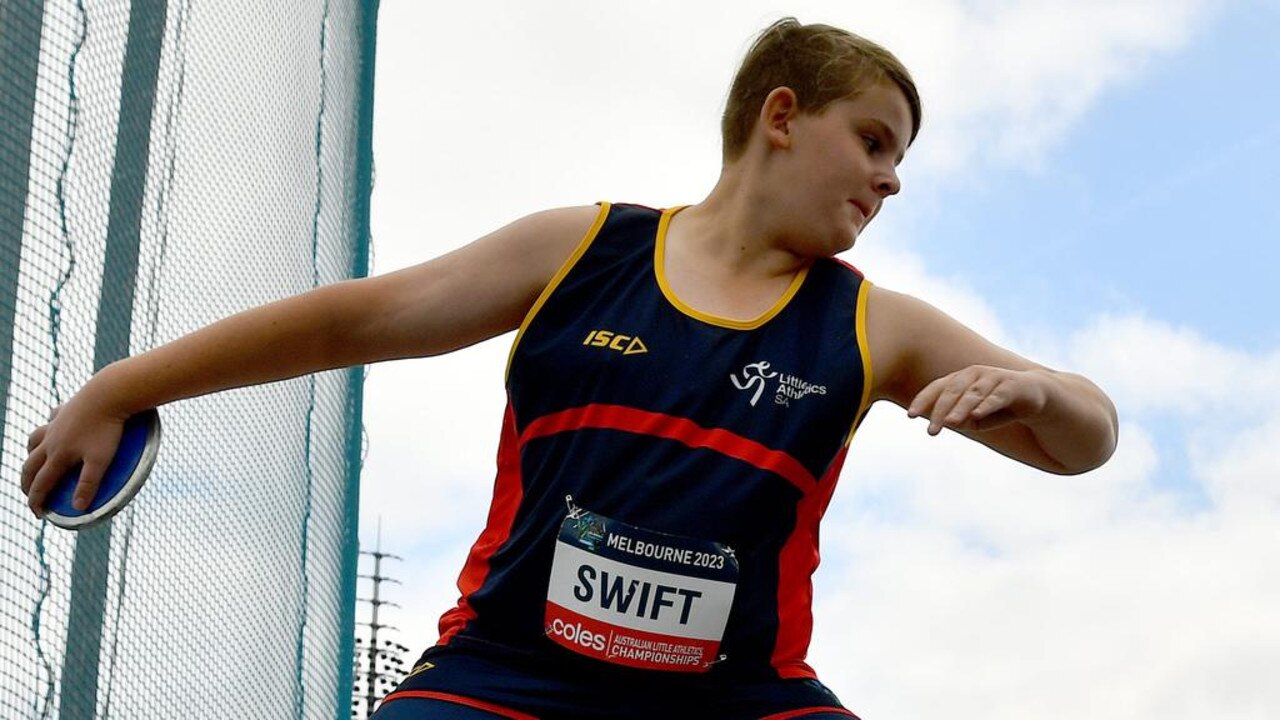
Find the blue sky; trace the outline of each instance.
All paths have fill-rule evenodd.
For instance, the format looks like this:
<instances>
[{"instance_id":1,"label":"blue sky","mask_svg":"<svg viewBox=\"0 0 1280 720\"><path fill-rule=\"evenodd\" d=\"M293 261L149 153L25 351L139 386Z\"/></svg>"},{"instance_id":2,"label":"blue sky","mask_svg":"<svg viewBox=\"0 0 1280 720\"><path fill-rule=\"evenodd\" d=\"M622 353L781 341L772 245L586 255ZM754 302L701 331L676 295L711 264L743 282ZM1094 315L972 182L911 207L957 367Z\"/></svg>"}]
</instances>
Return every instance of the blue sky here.
<instances>
[{"instance_id":1,"label":"blue sky","mask_svg":"<svg viewBox=\"0 0 1280 720\"><path fill-rule=\"evenodd\" d=\"M832 0L602 3L481 0L450 5L382 4L375 117L374 272L385 272L427 260L536 209L609 200L664 206L697 202L710 190L719 168L718 118L731 74L755 32L783 14L843 26L886 44L913 70L925 98L925 128L903 167L904 193L890 202L847 257L886 287L920 295L999 342L1055 367L1086 374L1113 395L1121 415L1121 444L1113 460L1098 471L1066 479L1027 469L949 432L932 439L898 408L878 403L859 431L823 528L811 660L826 683L863 718L1051 719L1098 715L1125 720L1270 719L1280 701L1271 670L1280 662L1280 442L1280 290L1276 289L1280 212L1272 201L1280 175L1280 42L1280 5L1272 1L1160 0L1072 3L1049 0L854 2ZM362 541L371 546L380 520L384 547L400 555L397 625L415 651L435 640L435 622L457 597L453 582L487 515L509 335L448 356L374 366L366 383L367 458L361 496Z\"/></svg>"},{"instance_id":2,"label":"blue sky","mask_svg":"<svg viewBox=\"0 0 1280 720\"><path fill-rule=\"evenodd\" d=\"M1198 27L1189 46L1152 60L1129 81L1108 91L1043 158L1040 167L1005 166L968 181L933 190L946 198L912 228L920 251L982 289L985 297L1011 325L1038 324L1047 318L1060 327L1074 327L1100 312L1139 311L1173 323L1190 325L1209 338L1257 352L1280 344L1280 201L1280 95L1273 80L1280 76L1280 12L1275 4L1241 3Z\"/></svg>"}]
</instances>

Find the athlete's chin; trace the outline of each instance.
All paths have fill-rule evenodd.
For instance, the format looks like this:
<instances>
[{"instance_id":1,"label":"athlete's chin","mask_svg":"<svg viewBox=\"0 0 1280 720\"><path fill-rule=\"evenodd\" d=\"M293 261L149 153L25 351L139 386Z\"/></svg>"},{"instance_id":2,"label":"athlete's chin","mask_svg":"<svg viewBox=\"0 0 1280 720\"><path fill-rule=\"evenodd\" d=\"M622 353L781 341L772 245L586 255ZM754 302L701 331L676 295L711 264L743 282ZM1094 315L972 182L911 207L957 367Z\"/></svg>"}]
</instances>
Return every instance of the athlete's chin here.
<instances>
[{"instance_id":1,"label":"athlete's chin","mask_svg":"<svg viewBox=\"0 0 1280 720\"><path fill-rule=\"evenodd\" d=\"M833 230L829 229L825 232L812 235L801 243L793 246L793 252L812 259L835 256L852 248L856 241L858 234L857 227L845 227Z\"/></svg>"},{"instance_id":2,"label":"athlete's chin","mask_svg":"<svg viewBox=\"0 0 1280 720\"><path fill-rule=\"evenodd\" d=\"M853 248L859 238L871 221L872 220L868 219L866 221L856 222L850 224L844 236L844 240L840 252L848 251Z\"/></svg>"},{"instance_id":3,"label":"athlete's chin","mask_svg":"<svg viewBox=\"0 0 1280 720\"><path fill-rule=\"evenodd\" d=\"M834 240L833 244L834 250L829 254L833 256L852 249L856 243L859 234L857 228L853 228L848 232L841 235Z\"/></svg>"}]
</instances>

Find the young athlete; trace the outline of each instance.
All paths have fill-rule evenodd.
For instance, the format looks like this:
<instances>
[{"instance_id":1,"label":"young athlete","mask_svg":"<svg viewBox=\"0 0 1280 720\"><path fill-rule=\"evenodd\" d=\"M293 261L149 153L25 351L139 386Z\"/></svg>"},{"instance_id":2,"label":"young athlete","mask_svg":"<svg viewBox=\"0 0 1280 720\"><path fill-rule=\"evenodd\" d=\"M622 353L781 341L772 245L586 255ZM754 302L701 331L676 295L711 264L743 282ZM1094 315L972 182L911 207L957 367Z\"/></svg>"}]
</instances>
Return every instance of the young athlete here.
<instances>
[{"instance_id":1,"label":"young athlete","mask_svg":"<svg viewBox=\"0 0 1280 720\"><path fill-rule=\"evenodd\" d=\"M81 459L86 464L76 497L88 500L130 414L181 398L356 364L445 353L515 329L493 507L459 579L461 601L440 620L441 637L376 714L379 720L419 718L852 718L804 661L812 627L810 578L818 563L817 532L855 428L872 403L886 399L927 420L931 435L948 427L1024 463L1055 473L1082 473L1105 462L1116 445L1117 419L1110 400L1086 378L1046 368L994 345L926 303L873 285L833 255L848 249L900 184L896 169L920 126L920 102L909 74L888 51L846 32L787 18L763 31L739 69L724 115L723 173L703 203L664 210L605 203L536 213L433 261L387 275L339 283L248 311L101 371L31 437L21 485L37 515L56 478Z\"/></svg>"}]
</instances>

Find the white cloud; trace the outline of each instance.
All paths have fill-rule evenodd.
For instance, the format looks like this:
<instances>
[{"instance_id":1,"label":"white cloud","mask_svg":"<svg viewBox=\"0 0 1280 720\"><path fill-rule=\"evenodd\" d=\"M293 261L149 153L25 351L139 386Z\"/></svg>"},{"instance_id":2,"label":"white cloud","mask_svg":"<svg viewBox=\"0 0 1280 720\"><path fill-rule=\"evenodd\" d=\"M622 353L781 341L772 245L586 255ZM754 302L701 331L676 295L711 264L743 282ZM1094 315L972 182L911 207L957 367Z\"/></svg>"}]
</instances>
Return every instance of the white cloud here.
<instances>
[{"instance_id":1,"label":"white cloud","mask_svg":"<svg viewBox=\"0 0 1280 720\"><path fill-rule=\"evenodd\" d=\"M986 166L993 160L1033 166L1107 93L1135 80L1152 60L1183 47L1219 4L1198 0L1166 2L1094 2L1064 3L1053 0L983 2L968 6L940 0L892 8L893 32L886 30L886 42L897 51L916 75L931 121L920 145L926 167L948 174L958 172L970 178L974 169Z\"/></svg>"},{"instance_id":2,"label":"white cloud","mask_svg":"<svg viewBox=\"0 0 1280 720\"><path fill-rule=\"evenodd\" d=\"M1280 634L1271 612L1276 600L1274 515L1268 526L1201 519L1160 519L1137 517L1060 533L1052 541L1007 547L997 554L965 546L957 535L914 523L895 528L863 523L850 539L857 564L821 589L813 662L853 709L870 717L1068 718L1090 713L1116 718L1268 717L1262 709L1279 707L1280 695L1269 678L1280 653Z\"/></svg>"},{"instance_id":3,"label":"white cloud","mask_svg":"<svg viewBox=\"0 0 1280 720\"><path fill-rule=\"evenodd\" d=\"M1242 428L1232 433L1232 439L1213 451L1196 448L1191 457L1198 474L1204 478L1206 487L1215 503L1232 516L1274 519L1280 512L1280 413L1272 409L1271 416L1259 426ZM1273 534L1273 538L1280 541L1280 534Z\"/></svg>"},{"instance_id":4,"label":"white cloud","mask_svg":"<svg viewBox=\"0 0 1280 720\"><path fill-rule=\"evenodd\" d=\"M1237 413L1243 411L1251 418L1271 409L1273 399L1280 396L1280 351L1262 355L1253 355L1215 343L1194 329L1133 315L1100 317L1077 334L1072 361L1108 387L1114 386L1122 394L1118 399L1132 412L1169 412L1187 416L1222 412L1229 408Z\"/></svg>"}]
</instances>

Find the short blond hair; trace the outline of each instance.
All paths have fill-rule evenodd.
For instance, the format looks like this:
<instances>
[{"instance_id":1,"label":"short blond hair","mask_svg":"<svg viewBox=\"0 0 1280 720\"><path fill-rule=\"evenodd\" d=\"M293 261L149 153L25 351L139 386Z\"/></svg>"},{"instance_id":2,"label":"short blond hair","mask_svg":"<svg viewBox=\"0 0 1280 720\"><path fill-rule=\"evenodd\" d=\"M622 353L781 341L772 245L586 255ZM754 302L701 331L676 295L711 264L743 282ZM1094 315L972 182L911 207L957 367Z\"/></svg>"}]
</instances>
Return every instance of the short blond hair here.
<instances>
[{"instance_id":1,"label":"short blond hair","mask_svg":"<svg viewBox=\"0 0 1280 720\"><path fill-rule=\"evenodd\" d=\"M893 81L903 92L911 109L913 126L908 144L915 139L921 124L921 102L914 82L906 68L892 53L876 43L839 28L821 24L801 25L794 17L784 17L763 30L746 55L734 79L721 123L723 159L727 163L737 160L745 151L759 112L768 94L777 87L788 87L796 93L800 112L818 114L834 101L855 96L863 90L886 80Z\"/></svg>"}]
</instances>

